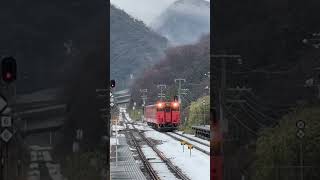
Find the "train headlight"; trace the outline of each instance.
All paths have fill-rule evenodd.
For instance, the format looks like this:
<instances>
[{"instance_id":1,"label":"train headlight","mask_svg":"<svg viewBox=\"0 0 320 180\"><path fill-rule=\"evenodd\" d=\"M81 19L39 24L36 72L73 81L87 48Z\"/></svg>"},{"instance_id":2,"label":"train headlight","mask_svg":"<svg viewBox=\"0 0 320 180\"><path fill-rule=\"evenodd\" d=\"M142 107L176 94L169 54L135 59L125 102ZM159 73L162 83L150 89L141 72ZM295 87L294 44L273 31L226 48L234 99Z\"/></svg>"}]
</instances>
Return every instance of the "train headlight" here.
<instances>
[{"instance_id":1,"label":"train headlight","mask_svg":"<svg viewBox=\"0 0 320 180\"><path fill-rule=\"evenodd\" d=\"M173 106L174 108L178 108L179 107L179 103L175 102L174 101Z\"/></svg>"},{"instance_id":2,"label":"train headlight","mask_svg":"<svg viewBox=\"0 0 320 180\"><path fill-rule=\"evenodd\" d=\"M159 103L157 104L158 108L162 108L163 107L163 103Z\"/></svg>"}]
</instances>

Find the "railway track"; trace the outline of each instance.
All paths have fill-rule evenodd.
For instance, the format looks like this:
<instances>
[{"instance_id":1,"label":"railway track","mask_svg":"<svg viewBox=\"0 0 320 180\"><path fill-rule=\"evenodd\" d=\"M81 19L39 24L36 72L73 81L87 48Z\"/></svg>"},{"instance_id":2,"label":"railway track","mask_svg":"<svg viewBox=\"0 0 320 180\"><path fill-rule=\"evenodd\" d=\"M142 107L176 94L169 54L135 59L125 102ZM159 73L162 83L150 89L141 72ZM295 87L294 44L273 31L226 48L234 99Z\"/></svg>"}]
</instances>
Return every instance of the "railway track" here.
<instances>
[{"instance_id":1,"label":"railway track","mask_svg":"<svg viewBox=\"0 0 320 180\"><path fill-rule=\"evenodd\" d=\"M153 180L160 180L160 179L155 171L151 165L141 149L139 144L136 138L133 134L133 132L128 129L126 129L126 135L129 135L126 137L131 137L133 143L135 147L136 148L139 155L142 160L142 161L150 176Z\"/></svg>"},{"instance_id":2,"label":"railway track","mask_svg":"<svg viewBox=\"0 0 320 180\"><path fill-rule=\"evenodd\" d=\"M210 155L210 152L207 151L191 143L188 144L192 144L194 148L208 155ZM171 134L167 132L165 133L163 133L169 136L174 139L178 140L179 141L184 141L184 140L172 135L173 134Z\"/></svg>"},{"instance_id":3,"label":"railway track","mask_svg":"<svg viewBox=\"0 0 320 180\"><path fill-rule=\"evenodd\" d=\"M194 138L189 137L179 133L174 132L170 132L172 133L182 137L186 138L190 140L198 143L205 146L210 147L209 145L205 143Z\"/></svg>"},{"instance_id":4,"label":"railway track","mask_svg":"<svg viewBox=\"0 0 320 180\"><path fill-rule=\"evenodd\" d=\"M166 157L165 157L161 151L157 149L155 145L148 139L146 138L144 134L137 129L136 128L133 123L129 123L133 126L134 129L131 129L131 134L132 132L132 130L138 133L142 139L146 142L148 146L152 148L152 149L158 156L169 168L179 179L186 180L190 180L190 178L188 177L177 167Z\"/></svg>"}]
</instances>

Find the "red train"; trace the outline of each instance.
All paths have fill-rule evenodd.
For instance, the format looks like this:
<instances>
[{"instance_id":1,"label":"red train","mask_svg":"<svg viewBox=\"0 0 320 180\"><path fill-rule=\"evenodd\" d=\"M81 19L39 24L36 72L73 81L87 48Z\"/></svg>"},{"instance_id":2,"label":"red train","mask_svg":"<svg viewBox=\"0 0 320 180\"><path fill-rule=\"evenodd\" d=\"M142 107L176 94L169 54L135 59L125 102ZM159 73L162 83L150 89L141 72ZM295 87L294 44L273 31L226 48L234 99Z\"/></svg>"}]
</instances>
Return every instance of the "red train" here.
<instances>
[{"instance_id":1,"label":"red train","mask_svg":"<svg viewBox=\"0 0 320 180\"><path fill-rule=\"evenodd\" d=\"M144 112L145 117L145 121L147 121L147 124L152 127L161 131L171 131L176 130L180 123L180 109L179 104L176 100L172 102L158 102L157 104L151 105L146 106Z\"/></svg>"}]
</instances>

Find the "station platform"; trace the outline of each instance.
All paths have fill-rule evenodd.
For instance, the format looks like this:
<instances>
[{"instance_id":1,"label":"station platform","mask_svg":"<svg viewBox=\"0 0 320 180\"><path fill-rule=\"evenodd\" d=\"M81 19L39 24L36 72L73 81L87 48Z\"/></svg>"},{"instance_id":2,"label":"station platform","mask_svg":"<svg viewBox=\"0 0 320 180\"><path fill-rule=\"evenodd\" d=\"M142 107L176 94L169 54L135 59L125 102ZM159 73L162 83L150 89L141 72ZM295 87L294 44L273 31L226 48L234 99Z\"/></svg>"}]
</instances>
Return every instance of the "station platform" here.
<instances>
[{"instance_id":1,"label":"station platform","mask_svg":"<svg viewBox=\"0 0 320 180\"><path fill-rule=\"evenodd\" d=\"M111 145L111 155L112 155L110 159L110 172L111 180L140 180L146 180L146 179L139 166L136 162L131 151L130 152L129 146L126 141L125 137L118 137L118 141L119 143L117 148L118 156L118 160L116 164L115 155L115 149L116 151L115 145Z\"/></svg>"}]
</instances>

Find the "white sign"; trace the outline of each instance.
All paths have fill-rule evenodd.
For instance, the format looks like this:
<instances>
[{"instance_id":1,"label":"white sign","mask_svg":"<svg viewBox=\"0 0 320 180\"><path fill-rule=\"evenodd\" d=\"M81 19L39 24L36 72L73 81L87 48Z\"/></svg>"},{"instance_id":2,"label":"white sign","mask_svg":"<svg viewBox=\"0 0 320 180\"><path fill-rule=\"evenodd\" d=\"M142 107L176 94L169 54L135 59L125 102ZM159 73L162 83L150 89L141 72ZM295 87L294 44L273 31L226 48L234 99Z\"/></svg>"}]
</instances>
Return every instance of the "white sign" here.
<instances>
[{"instance_id":1,"label":"white sign","mask_svg":"<svg viewBox=\"0 0 320 180\"><path fill-rule=\"evenodd\" d=\"M3 98L5 97L0 96L0 111L1 113L4 109L4 107L5 109L7 105L7 101Z\"/></svg>"},{"instance_id":2,"label":"white sign","mask_svg":"<svg viewBox=\"0 0 320 180\"><path fill-rule=\"evenodd\" d=\"M305 127L305 122L301 120L299 120L299 122L298 120L296 124L297 128L302 129L306 128Z\"/></svg>"},{"instance_id":3,"label":"white sign","mask_svg":"<svg viewBox=\"0 0 320 180\"><path fill-rule=\"evenodd\" d=\"M7 129L6 129L0 134L2 135L0 135L2 140L6 142L7 142L12 138L13 134Z\"/></svg>"},{"instance_id":4,"label":"white sign","mask_svg":"<svg viewBox=\"0 0 320 180\"><path fill-rule=\"evenodd\" d=\"M6 107L3 111L2 114L9 114L11 112L11 108L10 107Z\"/></svg>"},{"instance_id":5,"label":"white sign","mask_svg":"<svg viewBox=\"0 0 320 180\"><path fill-rule=\"evenodd\" d=\"M305 135L305 134L302 130L298 130L297 134L296 132L297 138L298 136L301 140Z\"/></svg>"},{"instance_id":6,"label":"white sign","mask_svg":"<svg viewBox=\"0 0 320 180\"><path fill-rule=\"evenodd\" d=\"M12 127L12 117L10 116L2 116L1 119L1 126L4 127Z\"/></svg>"}]
</instances>

